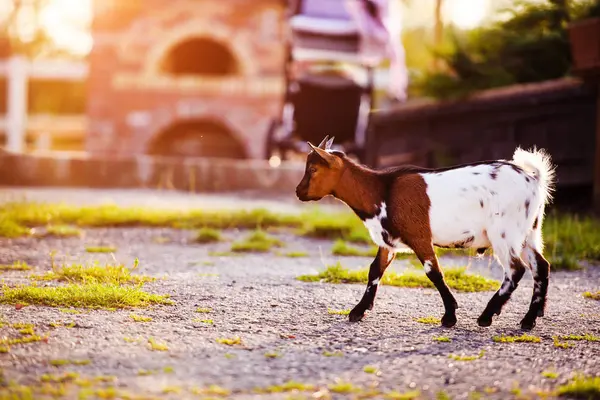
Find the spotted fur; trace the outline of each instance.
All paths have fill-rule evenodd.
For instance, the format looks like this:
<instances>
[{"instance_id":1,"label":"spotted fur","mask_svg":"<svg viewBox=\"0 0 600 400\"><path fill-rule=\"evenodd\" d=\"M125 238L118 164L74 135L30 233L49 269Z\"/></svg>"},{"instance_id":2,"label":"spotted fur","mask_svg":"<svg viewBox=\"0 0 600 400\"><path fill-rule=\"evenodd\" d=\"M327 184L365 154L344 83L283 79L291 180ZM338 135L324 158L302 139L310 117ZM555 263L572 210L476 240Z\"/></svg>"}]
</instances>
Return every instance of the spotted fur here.
<instances>
[{"instance_id":1,"label":"spotted fur","mask_svg":"<svg viewBox=\"0 0 600 400\"><path fill-rule=\"evenodd\" d=\"M441 324L451 328L456 322L455 310L458 304L446 284L434 250L434 246L449 248L475 248L480 255L491 247L498 261L505 269L505 277L501 286L488 303L478 320L479 326L490 326L493 315L499 315L527 268L531 269L534 280L534 291L529 311L521 322L522 329L533 329L537 316L543 316L548 288L549 263L543 256L542 223L545 205L550 201L554 183L554 168L545 152L536 150L528 151L517 148L511 160L492 160L440 169L429 169L412 166L404 166L381 170L373 170L351 160L342 153L331 151L332 139L326 137L318 147L313 146L307 160L306 173L296 190L298 198L303 201L318 200L330 194L347 204L363 222L379 251L370 268L367 287L362 299L351 312L349 318L352 322L361 320L366 310L372 309L378 283L397 252L407 247L413 250L423 265L427 275L440 293L445 309Z\"/></svg>"}]
</instances>

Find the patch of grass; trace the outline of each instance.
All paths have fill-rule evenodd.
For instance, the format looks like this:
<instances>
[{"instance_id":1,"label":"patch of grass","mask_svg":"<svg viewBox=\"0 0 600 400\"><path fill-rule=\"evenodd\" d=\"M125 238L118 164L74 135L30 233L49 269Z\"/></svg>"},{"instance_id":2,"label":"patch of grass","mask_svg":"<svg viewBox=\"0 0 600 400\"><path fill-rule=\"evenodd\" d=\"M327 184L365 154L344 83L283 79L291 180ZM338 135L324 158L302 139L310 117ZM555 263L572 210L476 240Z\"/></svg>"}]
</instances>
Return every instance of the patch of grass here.
<instances>
[{"instance_id":1,"label":"patch of grass","mask_svg":"<svg viewBox=\"0 0 600 400\"><path fill-rule=\"evenodd\" d=\"M543 230L545 249L544 253L549 259L552 269L558 270L562 269L567 270L580 269L579 261L583 260L600 261L600 220L592 217L567 214L552 214L544 219Z\"/></svg>"},{"instance_id":2,"label":"patch of grass","mask_svg":"<svg viewBox=\"0 0 600 400\"><path fill-rule=\"evenodd\" d=\"M70 382L75 380L79 378L79 374L75 372L66 372L61 375L45 374L40 377L41 382L52 383L59 383Z\"/></svg>"},{"instance_id":3,"label":"patch of grass","mask_svg":"<svg viewBox=\"0 0 600 400\"><path fill-rule=\"evenodd\" d=\"M499 336L494 336L493 339L494 342L507 343L523 342L538 343L542 341L539 337L526 334L524 334L520 336L507 336L503 335Z\"/></svg>"},{"instance_id":4,"label":"patch of grass","mask_svg":"<svg viewBox=\"0 0 600 400\"><path fill-rule=\"evenodd\" d=\"M202 244L219 242L223 239L220 231L216 229L208 227L204 227L197 231L195 235L193 240L194 242Z\"/></svg>"},{"instance_id":5,"label":"patch of grass","mask_svg":"<svg viewBox=\"0 0 600 400\"><path fill-rule=\"evenodd\" d=\"M600 341L600 337L592 334L577 335L571 334L569 335L565 335L559 336L559 339L566 340L578 341L582 341L595 342Z\"/></svg>"},{"instance_id":6,"label":"patch of grass","mask_svg":"<svg viewBox=\"0 0 600 400\"><path fill-rule=\"evenodd\" d=\"M496 290L500 284L498 281L486 278L482 276L467 273L464 267L454 267L452 268L446 268L444 272L446 282L450 288L460 292L468 292L489 291ZM368 269L354 270L349 270L338 263L335 265L330 265L323 271L315 275L304 275L297 277L298 280L309 282L348 283L359 283L366 284L368 279ZM380 284L403 287L414 288L434 288L433 284L423 271L409 271L401 273L396 273L392 271L388 271L381 280Z\"/></svg>"},{"instance_id":7,"label":"patch of grass","mask_svg":"<svg viewBox=\"0 0 600 400\"><path fill-rule=\"evenodd\" d=\"M272 385L265 388L255 388L253 392L260 393L278 393L294 391L304 392L305 391L311 391L316 390L315 386L313 385L303 383L291 380L279 385Z\"/></svg>"},{"instance_id":8,"label":"patch of grass","mask_svg":"<svg viewBox=\"0 0 600 400\"><path fill-rule=\"evenodd\" d=\"M291 258L299 258L308 257L308 253L301 251L292 251L282 254L286 257Z\"/></svg>"},{"instance_id":9,"label":"patch of grass","mask_svg":"<svg viewBox=\"0 0 600 400\"><path fill-rule=\"evenodd\" d=\"M267 358L279 358L283 355L281 353L274 351L272 352L268 352L263 355Z\"/></svg>"},{"instance_id":10,"label":"patch of grass","mask_svg":"<svg viewBox=\"0 0 600 400\"><path fill-rule=\"evenodd\" d=\"M553 339L553 343L554 347L561 348L568 348L573 347L573 345L566 342L560 342L559 338L558 336L554 336Z\"/></svg>"},{"instance_id":11,"label":"patch of grass","mask_svg":"<svg viewBox=\"0 0 600 400\"><path fill-rule=\"evenodd\" d=\"M191 321L197 323L202 323L210 325L214 325L214 321L211 319L202 319L196 318Z\"/></svg>"},{"instance_id":12,"label":"patch of grass","mask_svg":"<svg viewBox=\"0 0 600 400\"><path fill-rule=\"evenodd\" d=\"M566 384L559 386L556 391L559 397L568 397L580 399L596 399L600 398L600 377L594 377L590 376L578 375L572 379Z\"/></svg>"},{"instance_id":13,"label":"patch of grass","mask_svg":"<svg viewBox=\"0 0 600 400\"><path fill-rule=\"evenodd\" d=\"M169 366L165 366L163 369L163 372L166 373L174 373L175 371L173 367Z\"/></svg>"},{"instance_id":14,"label":"patch of grass","mask_svg":"<svg viewBox=\"0 0 600 400\"><path fill-rule=\"evenodd\" d=\"M48 225L46 228L46 233L42 236L67 237L81 237L83 233L80 229L74 226L68 225Z\"/></svg>"},{"instance_id":15,"label":"patch of grass","mask_svg":"<svg viewBox=\"0 0 600 400\"><path fill-rule=\"evenodd\" d=\"M226 353L224 354L225 358L230 359L232 359L236 357L235 355L236 354Z\"/></svg>"},{"instance_id":16,"label":"patch of grass","mask_svg":"<svg viewBox=\"0 0 600 400\"><path fill-rule=\"evenodd\" d=\"M379 371L377 367L375 366L369 365L365 365L367 366L364 366L363 370L365 373L374 374L378 372Z\"/></svg>"},{"instance_id":17,"label":"patch of grass","mask_svg":"<svg viewBox=\"0 0 600 400\"><path fill-rule=\"evenodd\" d=\"M167 394L172 393L177 394L181 393L182 389L180 387L176 386L166 386L168 387L164 387L162 391L163 394Z\"/></svg>"},{"instance_id":18,"label":"patch of grass","mask_svg":"<svg viewBox=\"0 0 600 400\"><path fill-rule=\"evenodd\" d=\"M437 337L433 337L432 340L439 342L449 342L453 341L448 337L444 336L441 336Z\"/></svg>"},{"instance_id":19,"label":"patch of grass","mask_svg":"<svg viewBox=\"0 0 600 400\"><path fill-rule=\"evenodd\" d=\"M112 246L87 246L85 249L86 252L91 253L113 253L117 251L117 248Z\"/></svg>"},{"instance_id":20,"label":"patch of grass","mask_svg":"<svg viewBox=\"0 0 600 400\"><path fill-rule=\"evenodd\" d=\"M343 357L343 355L344 355L342 351L333 351L335 352L324 351L322 354L327 357Z\"/></svg>"},{"instance_id":21,"label":"patch of grass","mask_svg":"<svg viewBox=\"0 0 600 400\"><path fill-rule=\"evenodd\" d=\"M209 387L205 388L192 388L191 391L192 394L199 395L218 396L225 397L229 396L232 392L229 390L216 385L210 385Z\"/></svg>"},{"instance_id":22,"label":"patch of grass","mask_svg":"<svg viewBox=\"0 0 600 400\"><path fill-rule=\"evenodd\" d=\"M210 313L212 310L209 308L197 308L195 311L195 312L200 313Z\"/></svg>"},{"instance_id":23,"label":"patch of grass","mask_svg":"<svg viewBox=\"0 0 600 400\"><path fill-rule=\"evenodd\" d=\"M141 316L136 314L131 313L130 316L134 322L151 322L153 319L150 317Z\"/></svg>"},{"instance_id":24,"label":"patch of grass","mask_svg":"<svg viewBox=\"0 0 600 400\"><path fill-rule=\"evenodd\" d=\"M67 308L61 308L60 307L59 312L67 314L79 314L80 312L79 310Z\"/></svg>"},{"instance_id":25,"label":"patch of grass","mask_svg":"<svg viewBox=\"0 0 600 400\"><path fill-rule=\"evenodd\" d=\"M551 371L544 371L540 374L544 377L550 379L557 379L559 375L557 372Z\"/></svg>"},{"instance_id":26,"label":"patch of grass","mask_svg":"<svg viewBox=\"0 0 600 400\"><path fill-rule=\"evenodd\" d=\"M371 257L375 257L377 253L377 247L373 247L367 250L363 250L352 246L342 239L337 239L334 243L331 251L333 255L342 256L352 256Z\"/></svg>"},{"instance_id":27,"label":"patch of grass","mask_svg":"<svg viewBox=\"0 0 600 400\"><path fill-rule=\"evenodd\" d=\"M588 292L584 292L583 295L585 297L591 299L600 301L600 291L595 292L597 293Z\"/></svg>"},{"instance_id":28,"label":"patch of grass","mask_svg":"<svg viewBox=\"0 0 600 400\"><path fill-rule=\"evenodd\" d=\"M337 393L350 393L359 392L362 390L351 383L350 382L338 381L338 382L328 385L328 389L332 392Z\"/></svg>"},{"instance_id":29,"label":"patch of grass","mask_svg":"<svg viewBox=\"0 0 600 400\"><path fill-rule=\"evenodd\" d=\"M71 365L88 365L92 362L89 359L79 360L57 359L53 359L55 360L50 360L49 363L50 365L58 367L58 366Z\"/></svg>"},{"instance_id":30,"label":"patch of grass","mask_svg":"<svg viewBox=\"0 0 600 400\"><path fill-rule=\"evenodd\" d=\"M168 351L168 349L169 349L167 345L163 343L158 343L154 338L150 337L148 340L149 348L154 351Z\"/></svg>"},{"instance_id":31,"label":"patch of grass","mask_svg":"<svg viewBox=\"0 0 600 400\"><path fill-rule=\"evenodd\" d=\"M139 369L137 375L140 376L149 376L154 374L158 372L155 370L149 370Z\"/></svg>"},{"instance_id":32,"label":"patch of grass","mask_svg":"<svg viewBox=\"0 0 600 400\"><path fill-rule=\"evenodd\" d=\"M347 309L343 310L336 310L328 308L328 314L335 315L349 315L349 314L351 310Z\"/></svg>"},{"instance_id":33,"label":"patch of grass","mask_svg":"<svg viewBox=\"0 0 600 400\"><path fill-rule=\"evenodd\" d=\"M231 252L268 252L274 247L283 247L283 242L276 238L261 230L257 230L245 236L242 240L234 242L231 247Z\"/></svg>"},{"instance_id":34,"label":"patch of grass","mask_svg":"<svg viewBox=\"0 0 600 400\"><path fill-rule=\"evenodd\" d=\"M141 290L140 286L130 287L107 284L89 283L91 284L70 284L65 286L55 287L20 286L10 287L5 284L2 288L3 296L0 297L0 303L11 304L38 305L56 307L106 308L115 308L144 307L154 304L174 304L164 295L151 294Z\"/></svg>"},{"instance_id":35,"label":"patch of grass","mask_svg":"<svg viewBox=\"0 0 600 400\"><path fill-rule=\"evenodd\" d=\"M437 325L441 324L441 319L434 317L430 317L432 316L428 317L424 317L416 319L416 321L420 323L427 324Z\"/></svg>"},{"instance_id":36,"label":"patch of grass","mask_svg":"<svg viewBox=\"0 0 600 400\"><path fill-rule=\"evenodd\" d=\"M236 337L234 338L218 338L217 337L216 342L220 344L224 344L230 346L238 345L241 344L241 339L240 337Z\"/></svg>"},{"instance_id":37,"label":"patch of grass","mask_svg":"<svg viewBox=\"0 0 600 400\"><path fill-rule=\"evenodd\" d=\"M484 356L485 352L484 350L481 350L478 355L470 356L464 356L452 354L449 354L448 357L454 360L459 361L471 361L482 358Z\"/></svg>"},{"instance_id":38,"label":"patch of grass","mask_svg":"<svg viewBox=\"0 0 600 400\"><path fill-rule=\"evenodd\" d=\"M421 395L420 391L414 391L402 393L395 391L394 391L387 393L385 396L386 399L395 400L414 400L418 399Z\"/></svg>"},{"instance_id":39,"label":"patch of grass","mask_svg":"<svg viewBox=\"0 0 600 400\"><path fill-rule=\"evenodd\" d=\"M54 265L52 271L40 276L35 275L31 278L38 280L43 280L48 281L53 280L61 282L78 283L95 283L119 285L126 284L139 284L156 280L156 278L142 275L136 275L131 272L138 267L139 263L136 258L131 269L123 265L101 265L97 262L92 265L85 266L80 264L64 265L59 267Z\"/></svg>"},{"instance_id":40,"label":"patch of grass","mask_svg":"<svg viewBox=\"0 0 600 400\"><path fill-rule=\"evenodd\" d=\"M438 391L436 394L436 400L451 400L451 397L444 391Z\"/></svg>"},{"instance_id":41,"label":"patch of grass","mask_svg":"<svg viewBox=\"0 0 600 400\"><path fill-rule=\"evenodd\" d=\"M0 265L0 271L23 271L30 270L33 268L26 263L27 262L21 261L16 261L12 263L14 264L8 265Z\"/></svg>"}]
</instances>

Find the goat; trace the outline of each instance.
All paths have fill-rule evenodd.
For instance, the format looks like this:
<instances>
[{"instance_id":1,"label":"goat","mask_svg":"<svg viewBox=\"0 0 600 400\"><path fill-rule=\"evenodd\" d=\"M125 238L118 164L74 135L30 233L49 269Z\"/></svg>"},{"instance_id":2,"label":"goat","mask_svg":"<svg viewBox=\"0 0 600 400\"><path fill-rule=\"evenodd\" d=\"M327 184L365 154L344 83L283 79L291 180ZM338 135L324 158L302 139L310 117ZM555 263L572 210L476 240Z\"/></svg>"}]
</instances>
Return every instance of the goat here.
<instances>
[{"instance_id":1,"label":"goat","mask_svg":"<svg viewBox=\"0 0 600 400\"><path fill-rule=\"evenodd\" d=\"M517 146L511 161L495 160L435 169L406 165L380 170L371 169L352 160L343 152L331 149L333 138L326 137L318 147L308 143L311 149L307 157L304 176L296 188L296 195L300 201L317 201L330 194L343 202L362 220L378 250L369 270L367 286L362 298L349 314L350 322L360 321L367 310L372 310L378 285L385 271L402 247L412 249L422 264L427 275L441 296L445 310L441 323L445 327L453 327L457 322L455 311L458 305L445 281L433 246L451 248L475 248L480 255L491 246L495 257L505 270L503 282L477 320L480 327L491 326L493 314L499 315L503 307L517 287L527 268L531 269L534 282L533 296L528 311L521 322L521 329L528 331L534 328L537 317L543 317L547 299L550 265L543 255L542 223L545 207L552 198L555 171L549 156L544 150L526 151Z\"/></svg>"}]
</instances>

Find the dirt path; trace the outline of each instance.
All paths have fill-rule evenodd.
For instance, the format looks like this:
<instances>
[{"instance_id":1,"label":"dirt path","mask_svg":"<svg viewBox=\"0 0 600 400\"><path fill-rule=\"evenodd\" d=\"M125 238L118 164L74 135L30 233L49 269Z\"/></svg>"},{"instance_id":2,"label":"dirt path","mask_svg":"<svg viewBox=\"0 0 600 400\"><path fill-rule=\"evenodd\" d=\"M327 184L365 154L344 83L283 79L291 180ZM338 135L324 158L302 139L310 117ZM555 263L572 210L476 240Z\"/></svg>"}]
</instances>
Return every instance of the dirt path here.
<instances>
[{"instance_id":1,"label":"dirt path","mask_svg":"<svg viewBox=\"0 0 600 400\"><path fill-rule=\"evenodd\" d=\"M442 317L442 304L436 290L381 286L373 309L361 323L349 324L345 315L328 315L328 309L351 309L363 294L364 285L339 285L296 281L297 275L313 273L338 260L351 269L369 265L369 258L331 256L331 242L301 238L285 233L277 234L286 244L284 251L306 251L309 257L291 258L275 255L214 256L213 251L228 251L231 243L245 232L225 231L226 242L208 245L190 244L192 232L167 229L86 229L84 238L56 239L0 239L0 264L21 260L37 267L35 271L2 273L6 284L26 283L28 274L51 270L49 253L56 250L56 261L115 262L111 255L85 253L86 244L112 244L118 247L115 259L130 266L137 257L141 263L138 272L162 278L144 286L150 292L170 295L175 304L132 311L153 320L148 323L133 322L130 311L84 311L78 314L66 314L55 308L27 306L18 310L13 306L0 305L5 325L0 330L0 336L15 336L8 323L34 323L37 332L50 334L48 341L15 346L0 356L0 365L6 381L14 380L24 385L36 385L42 375L76 372L85 377L116 376L111 386L128 393L164 399L203 398L192 389L217 385L232 392L226 398L287 398L291 393L257 394L252 390L291 381L327 387L340 379L364 390L374 384L381 393L420 391L420 398L435 399L441 390L454 399L476 399L539 398L534 392L553 389L577 372L592 375L600 373L600 342L572 341L569 348L554 347L553 336L588 333L600 336L600 302L582 298L582 292L599 290L600 268L592 267L580 272L554 272L551 277L548 310L531 334L541 338L541 343L496 343L491 338L496 335L522 335L517 325L527 309L532 291L531 277L527 274L500 317L488 328L477 327L476 320L492 293L458 293L458 323L452 330L416 322L417 317ZM443 258L442 266L471 262L470 270L499 279L502 270L488 259L470 260ZM352 398L352 395L312 390L294 398ZM89 360L87 365L51 366L50 359ZM168 351L151 351L147 345L150 337L168 346ZM218 343L215 339L241 337L242 345L230 346ZM472 356L484 354L471 362L449 359L449 354ZM409 264L398 259L391 268L400 271ZM366 365L375 366L379 372L374 374L363 371ZM541 376L544 371L557 372L557 379ZM452 342L433 341L438 336L448 336ZM198 307L212 309L210 313L196 313ZM53 328L57 321L67 325ZM147 376L140 370L154 371ZM79 398L73 394L62 398Z\"/></svg>"}]
</instances>

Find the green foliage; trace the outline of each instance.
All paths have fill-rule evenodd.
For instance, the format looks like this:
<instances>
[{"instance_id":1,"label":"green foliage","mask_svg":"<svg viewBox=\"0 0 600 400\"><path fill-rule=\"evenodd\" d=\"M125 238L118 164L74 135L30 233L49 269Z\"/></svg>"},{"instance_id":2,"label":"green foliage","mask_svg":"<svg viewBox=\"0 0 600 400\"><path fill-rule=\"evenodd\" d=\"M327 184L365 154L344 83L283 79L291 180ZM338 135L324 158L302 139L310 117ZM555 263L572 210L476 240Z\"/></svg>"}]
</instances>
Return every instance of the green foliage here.
<instances>
[{"instance_id":1,"label":"green foliage","mask_svg":"<svg viewBox=\"0 0 600 400\"><path fill-rule=\"evenodd\" d=\"M270 251L272 247L282 247L283 243L278 239L261 230L256 230L248 235L243 239L232 244L231 249L232 252L266 252Z\"/></svg>"},{"instance_id":2,"label":"green foliage","mask_svg":"<svg viewBox=\"0 0 600 400\"><path fill-rule=\"evenodd\" d=\"M566 397L580 399L595 399L600 398L600 377L586 376L578 375L566 384L558 387L557 392L560 397Z\"/></svg>"},{"instance_id":3,"label":"green foliage","mask_svg":"<svg viewBox=\"0 0 600 400\"><path fill-rule=\"evenodd\" d=\"M199 230L195 235L194 242L203 244L208 243L212 243L221 241L222 239L220 231L212 228L204 227Z\"/></svg>"},{"instance_id":4,"label":"green foliage","mask_svg":"<svg viewBox=\"0 0 600 400\"><path fill-rule=\"evenodd\" d=\"M436 51L436 56L447 64L447 71L429 73L424 75L418 84L423 94L440 99L465 97L476 91L520 83L536 82L563 77L569 73L571 66L571 58L567 27L569 22L590 16L600 16L600 8L595 1L588 1L582 5L576 5L564 0L549 0L542 2L528 2L515 0L511 8L503 10L494 23L467 31L450 31L450 48L445 51Z\"/></svg>"}]
</instances>

